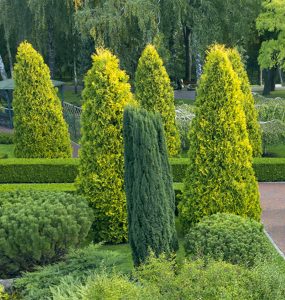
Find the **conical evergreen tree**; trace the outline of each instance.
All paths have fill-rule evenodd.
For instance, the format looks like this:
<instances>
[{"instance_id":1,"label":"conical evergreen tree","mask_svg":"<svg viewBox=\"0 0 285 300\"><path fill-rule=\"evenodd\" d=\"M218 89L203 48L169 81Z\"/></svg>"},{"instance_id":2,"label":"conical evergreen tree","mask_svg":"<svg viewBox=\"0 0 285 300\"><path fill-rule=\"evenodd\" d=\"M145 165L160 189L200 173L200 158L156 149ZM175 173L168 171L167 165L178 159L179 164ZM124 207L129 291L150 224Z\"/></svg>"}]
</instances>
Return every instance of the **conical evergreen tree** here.
<instances>
[{"instance_id":1,"label":"conical evergreen tree","mask_svg":"<svg viewBox=\"0 0 285 300\"><path fill-rule=\"evenodd\" d=\"M184 230L207 215L223 212L231 213L259 220L261 212L258 187L252 166L252 149L249 142L243 105L243 98L238 77L234 71L225 49L221 46L214 46L208 54L198 91L196 116L193 121L190 133L190 163L185 180L183 198L179 206L181 219Z\"/></svg>"},{"instance_id":2,"label":"conical evergreen tree","mask_svg":"<svg viewBox=\"0 0 285 300\"><path fill-rule=\"evenodd\" d=\"M234 70L237 74L240 80L241 84L241 89L243 93L244 97L244 112L245 110L247 128L249 136L249 140L253 150L253 156L256 157L261 156L262 152L262 144L261 129L259 123L258 124L257 112L254 106L254 98L251 91L251 88L247 74L239 52L235 49L229 49L228 54Z\"/></svg>"},{"instance_id":3,"label":"conical evergreen tree","mask_svg":"<svg viewBox=\"0 0 285 300\"><path fill-rule=\"evenodd\" d=\"M178 249L178 245L175 227L175 197L173 189L167 150L164 137L164 132L160 116L156 114L149 113L145 110L128 107L125 111L124 116L125 163L125 182L127 198L129 235L129 240L132 250L134 263L136 266L144 262L152 250L157 256L162 253L170 254Z\"/></svg>"},{"instance_id":4,"label":"conical evergreen tree","mask_svg":"<svg viewBox=\"0 0 285 300\"><path fill-rule=\"evenodd\" d=\"M92 67L88 72L85 78L85 87L83 92L82 131L80 158L79 174L77 179L78 191L86 197L89 201L94 210L95 221L93 226L94 232L94 241L104 241L116 243L120 243L127 240L127 218L126 197L124 187L124 165L123 142L123 112L125 105L131 103L133 100L128 81L128 77L125 72L119 69L119 60L107 50L102 49L98 49L97 54L93 56L93 63Z\"/></svg>"},{"instance_id":5,"label":"conical evergreen tree","mask_svg":"<svg viewBox=\"0 0 285 300\"><path fill-rule=\"evenodd\" d=\"M175 120L174 92L171 86L169 77L161 59L154 46L148 45L143 52L138 64L137 70L135 76L135 81L136 97L142 107L151 112L158 112L161 114L164 126L168 151L170 155L176 155L180 150L181 143L178 131L176 127Z\"/></svg>"},{"instance_id":6,"label":"conical evergreen tree","mask_svg":"<svg viewBox=\"0 0 285 300\"><path fill-rule=\"evenodd\" d=\"M15 132L14 136L15 146L15 156L25 158L60 158L71 157L71 144L67 125L63 117L61 103L52 84L48 67L45 63L41 55L33 49L32 45L24 41L18 49L14 71L15 87L13 103L14 115L14 124Z\"/></svg>"}]
</instances>

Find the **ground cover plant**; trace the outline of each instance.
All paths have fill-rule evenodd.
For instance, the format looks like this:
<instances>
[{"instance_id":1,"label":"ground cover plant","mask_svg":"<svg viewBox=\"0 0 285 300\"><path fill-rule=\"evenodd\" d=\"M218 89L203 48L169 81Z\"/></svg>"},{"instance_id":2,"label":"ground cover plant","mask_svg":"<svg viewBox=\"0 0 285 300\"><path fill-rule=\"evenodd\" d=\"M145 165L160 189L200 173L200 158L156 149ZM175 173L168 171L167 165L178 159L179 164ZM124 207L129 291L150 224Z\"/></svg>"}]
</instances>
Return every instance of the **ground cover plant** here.
<instances>
[{"instance_id":1,"label":"ground cover plant","mask_svg":"<svg viewBox=\"0 0 285 300\"><path fill-rule=\"evenodd\" d=\"M69 248L79 246L87 236L92 223L92 211L89 207L85 199L65 193L30 191L24 191L20 192L0 192L0 277L4 278L11 277L18 275L21 271L30 270L37 265L42 265L56 261L66 254Z\"/></svg>"}]
</instances>

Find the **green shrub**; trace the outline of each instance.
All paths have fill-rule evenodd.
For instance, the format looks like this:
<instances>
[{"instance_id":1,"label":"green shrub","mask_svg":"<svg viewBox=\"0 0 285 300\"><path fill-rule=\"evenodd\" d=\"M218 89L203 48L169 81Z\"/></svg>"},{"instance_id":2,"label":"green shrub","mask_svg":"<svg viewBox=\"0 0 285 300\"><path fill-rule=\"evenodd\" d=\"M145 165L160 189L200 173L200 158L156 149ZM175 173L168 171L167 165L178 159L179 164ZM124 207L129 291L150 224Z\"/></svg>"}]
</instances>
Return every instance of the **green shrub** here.
<instances>
[{"instance_id":1,"label":"green shrub","mask_svg":"<svg viewBox=\"0 0 285 300\"><path fill-rule=\"evenodd\" d=\"M124 113L125 171L125 184L127 197L129 242L132 249L133 259L136 266L144 262L149 255L149 251L153 251L157 257L162 253L170 254L178 249L178 243L175 226L175 197L168 158L168 154L164 135L164 131L160 115L146 112L146 110L127 107Z\"/></svg>"},{"instance_id":2,"label":"green shrub","mask_svg":"<svg viewBox=\"0 0 285 300\"><path fill-rule=\"evenodd\" d=\"M0 283L0 299L3 300L9 300L9 296L6 292L5 294L4 288Z\"/></svg>"},{"instance_id":3,"label":"green shrub","mask_svg":"<svg viewBox=\"0 0 285 300\"><path fill-rule=\"evenodd\" d=\"M270 299L279 300L283 300L285 295L285 277L277 267L276 265L262 265L252 269L248 269L242 266L234 265L224 262L208 261L207 264L204 260L190 261L186 261L179 267L172 261L168 261L163 258L155 259L151 258L146 265L141 265L132 275L132 279L116 274L108 274L102 273L91 276L84 284L73 280L65 280L62 285L52 288L53 295L53 299L62 300L76 299L81 300L91 300L95 299L106 300L132 299L157 300L171 299L176 300L184 299L187 300L197 299L210 300L266 300Z\"/></svg>"},{"instance_id":4,"label":"green shrub","mask_svg":"<svg viewBox=\"0 0 285 300\"><path fill-rule=\"evenodd\" d=\"M130 85L126 73L119 68L119 60L107 50L102 49L98 49L96 55L93 55L93 63L92 67L88 72L85 78L85 87L83 91L83 101L81 121L82 123L82 134L80 154L80 163L79 172L77 180L78 192L86 197L94 210L94 241L104 241L116 243L120 243L126 241L127 237L127 218L126 197L124 187L124 164L123 141L123 112L126 105L133 102Z\"/></svg>"},{"instance_id":5,"label":"green shrub","mask_svg":"<svg viewBox=\"0 0 285 300\"><path fill-rule=\"evenodd\" d=\"M161 59L154 46L150 45L147 45L140 58L135 76L135 85L136 97L142 108L152 112L160 112L164 126L166 140L168 151L170 155L177 155L180 151L180 140L178 131L176 127L175 118L174 92L171 86L169 77Z\"/></svg>"},{"instance_id":6,"label":"green shrub","mask_svg":"<svg viewBox=\"0 0 285 300\"><path fill-rule=\"evenodd\" d=\"M79 161L78 159L7 159L0 161L0 183L73 183L78 173L78 169Z\"/></svg>"},{"instance_id":7,"label":"green shrub","mask_svg":"<svg viewBox=\"0 0 285 300\"><path fill-rule=\"evenodd\" d=\"M0 144L13 144L13 134L9 133L6 133L0 132Z\"/></svg>"},{"instance_id":8,"label":"green shrub","mask_svg":"<svg viewBox=\"0 0 285 300\"><path fill-rule=\"evenodd\" d=\"M246 125L248 133L250 145L252 146L253 153L253 157L257 157L261 156L262 152L262 147L261 130L260 125L258 122L258 115L254 105L254 98L252 94L251 87L248 76L240 55L237 49L228 49L228 54L234 70L237 74L240 81L240 85L243 96L243 103L246 119Z\"/></svg>"},{"instance_id":9,"label":"green shrub","mask_svg":"<svg viewBox=\"0 0 285 300\"><path fill-rule=\"evenodd\" d=\"M0 192L22 191L32 190L37 191L45 191L64 192L75 192L76 190L75 185L72 183L54 183L56 184L50 183L46 183L48 184L0 184Z\"/></svg>"},{"instance_id":10,"label":"green shrub","mask_svg":"<svg viewBox=\"0 0 285 300\"><path fill-rule=\"evenodd\" d=\"M92 223L92 211L89 207L85 199L65 193L45 192L28 191L22 192L0 193L0 277L9 277L17 275L20 271L29 270L36 265L43 265L57 260L65 254L69 247L80 245L86 237Z\"/></svg>"},{"instance_id":11,"label":"green shrub","mask_svg":"<svg viewBox=\"0 0 285 300\"><path fill-rule=\"evenodd\" d=\"M34 272L24 273L23 276L15 281L14 287L21 297L21 299L34 300L43 299L50 299L52 295L51 288L55 290L67 281L72 281L74 283L80 284L84 282L88 276L101 271L108 272L115 270L127 272L125 265L127 260L132 261L129 258L129 253L124 254L114 251L109 251L98 245L88 245L90 246L80 249L72 250L58 263L42 267L37 267ZM71 285L68 289L72 289Z\"/></svg>"},{"instance_id":12,"label":"green shrub","mask_svg":"<svg viewBox=\"0 0 285 300\"><path fill-rule=\"evenodd\" d=\"M250 267L254 265L256 261L268 258L272 252L272 246L270 246L269 242L263 231L263 226L259 223L253 220L230 214L219 213L203 219L189 230L185 238L185 246L186 254L196 257L202 256L206 256L216 260L220 259L235 264L244 265Z\"/></svg>"},{"instance_id":13,"label":"green shrub","mask_svg":"<svg viewBox=\"0 0 285 300\"><path fill-rule=\"evenodd\" d=\"M198 222L205 216L221 212L227 212L260 220L261 211L258 187L252 166L252 148L249 141L243 104L243 97L240 87L240 82L232 67L226 51L223 47L216 45L209 51L197 93L195 117L192 122L190 133L189 165L185 176L183 194L179 207L181 222L185 231L192 225Z\"/></svg>"},{"instance_id":14,"label":"green shrub","mask_svg":"<svg viewBox=\"0 0 285 300\"><path fill-rule=\"evenodd\" d=\"M14 128L15 156L25 158L66 158L71 157L72 152L70 139L66 122L64 121L60 99L58 97L50 79L50 72L41 55L33 49L32 45L26 42L22 42L19 47L16 58L16 63L14 68L15 88L13 96L14 120L13 118Z\"/></svg>"},{"instance_id":15,"label":"green shrub","mask_svg":"<svg viewBox=\"0 0 285 300\"><path fill-rule=\"evenodd\" d=\"M285 181L285 158L255 158L253 161L253 166L257 180L260 182L272 182ZM170 163L172 168L173 180L175 182L183 182L189 164L189 160L184 158L180 158L176 159L170 159Z\"/></svg>"}]
</instances>

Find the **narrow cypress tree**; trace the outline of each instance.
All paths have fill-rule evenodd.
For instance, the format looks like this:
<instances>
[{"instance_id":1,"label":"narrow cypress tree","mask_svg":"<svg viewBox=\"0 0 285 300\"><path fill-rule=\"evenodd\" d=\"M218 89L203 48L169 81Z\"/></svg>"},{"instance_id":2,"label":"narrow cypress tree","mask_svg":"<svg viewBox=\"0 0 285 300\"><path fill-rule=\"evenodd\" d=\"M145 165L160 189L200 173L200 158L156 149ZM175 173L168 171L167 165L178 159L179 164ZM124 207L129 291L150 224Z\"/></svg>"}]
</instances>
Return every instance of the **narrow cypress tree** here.
<instances>
[{"instance_id":1,"label":"narrow cypress tree","mask_svg":"<svg viewBox=\"0 0 285 300\"><path fill-rule=\"evenodd\" d=\"M237 74L240 80L241 84L241 89L243 93L244 103L244 109L246 117L246 122L249 138L250 143L252 147L253 152L253 156L256 157L261 156L262 152L262 144L261 129L259 123L258 124L257 112L254 106L254 98L251 91L251 88L247 74L239 53L236 49L229 49L228 54L234 70Z\"/></svg>"},{"instance_id":2,"label":"narrow cypress tree","mask_svg":"<svg viewBox=\"0 0 285 300\"><path fill-rule=\"evenodd\" d=\"M164 126L168 151L170 155L176 155L180 150L181 143L178 131L176 127L175 120L174 92L171 86L169 77L161 59L154 46L148 45L143 52L138 64L137 70L135 76L135 81L136 97L142 107L151 112L158 112L161 114Z\"/></svg>"},{"instance_id":3,"label":"narrow cypress tree","mask_svg":"<svg viewBox=\"0 0 285 300\"><path fill-rule=\"evenodd\" d=\"M145 261L150 251L153 251L157 256L162 253L170 254L178 249L178 244L176 235L174 209L175 211L175 198L173 190L167 151L164 136L164 132L160 116L156 114L149 113L145 110L128 107L125 111L124 116L125 165L125 182L127 198L128 216L129 240L132 249L134 264L137 266Z\"/></svg>"},{"instance_id":4,"label":"narrow cypress tree","mask_svg":"<svg viewBox=\"0 0 285 300\"><path fill-rule=\"evenodd\" d=\"M60 158L71 157L71 144L67 125L63 117L61 103L52 84L48 67L45 63L41 55L33 49L32 45L26 42L22 42L18 49L14 71L15 85L13 104L14 111L15 145L15 156L25 158Z\"/></svg>"},{"instance_id":5,"label":"narrow cypress tree","mask_svg":"<svg viewBox=\"0 0 285 300\"><path fill-rule=\"evenodd\" d=\"M125 72L119 69L119 60L107 50L102 49L98 49L97 54L93 56L93 63L92 67L88 72L85 78L85 87L83 93L82 130L79 173L77 180L78 191L86 197L89 201L94 210L94 241L105 241L115 243L120 243L127 240L127 218L126 197L124 187L124 165L123 142L123 112L125 105L133 101L130 84L128 82L128 77Z\"/></svg>"},{"instance_id":6,"label":"narrow cypress tree","mask_svg":"<svg viewBox=\"0 0 285 300\"><path fill-rule=\"evenodd\" d=\"M261 212L258 187L252 166L252 149L249 142L243 105L243 98L238 77L234 71L225 49L221 46L214 46L208 54L198 91L196 116L193 121L190 133L190 164L185 179L183 197L179 207L182 224L185 230L205 216L221 212L231 213L259 220Z\"/></svg>"}]
</instances>

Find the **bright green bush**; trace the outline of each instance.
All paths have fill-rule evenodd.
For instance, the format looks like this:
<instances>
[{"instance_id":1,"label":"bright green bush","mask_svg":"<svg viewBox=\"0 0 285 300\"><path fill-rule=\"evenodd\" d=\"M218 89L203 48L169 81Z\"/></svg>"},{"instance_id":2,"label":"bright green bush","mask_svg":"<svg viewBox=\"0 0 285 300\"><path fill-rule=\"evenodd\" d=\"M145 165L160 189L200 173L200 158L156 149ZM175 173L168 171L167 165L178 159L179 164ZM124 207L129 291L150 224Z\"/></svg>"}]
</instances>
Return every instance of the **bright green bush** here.
<instances>
[{"instance_id":1,"label":"bright green bush","mask_svg":"<svg viewBox=\"0 0 285 300\"><path fill-rule=\"evenodd\" d=\"M263 260L269 257L272 252L272 247L263 231L263 225L253 220L230 214L219 213L208 217L206 217L189 230L186 236L185 248L187 255L196 256L206 256L216 260L220 259L235 264L244 265L250 267L254 265L259 260Z\"/></svg>"},{"instance_id":2,"label":"bright green bush","mask_svg":"<svg viewBox=\"0 0 285 300\"><path fill-rule=\"evenodd\" d=\"M209 51L197 93L196 106L196 115L192 122L190 133L190 148L189 152L190 162L186 175L183 196L180 206L180 216L183 228L187 231L190 226L198 222L205 216L221 212L227 212L260 220L261 211L258 187L252 166L252 149L249 142L246 126L246 120L242 101L243 97L240 88L240 83L228 57L226 50L220 46L215 46Z\"/></svg>"},{"instance_id":3,"label":"bright green bush","mask_svg":"<svg viewBox=\"0 0 285 300\"><path fill-rule=\"evenodd\" d=\"M0 192L22 191L32 190L41 191L64 192L75 192L76 190L75 185L72 183L54 183L56 184L50 183L46 183L48 184L0 184Z\"/></svg>"},{"instance_id":4,"label":"bright green bush","mask_svg":"<svg viewBox=\"0 0 285 300\"><path fill-rule=\"evenodd\" d=\"M223 262L208 261L207 264L204 260L192 261L186 261L178 268L173 261L168 261L162 258L149 260L147 264L140 266L132 275L131 280L124 276L116 274L107 275L103 273L90 277L83 285L73 281L66 280L64 284L52 289L53 295L53 299L62 300L76 299L81 300L92 300L94 299L111 300L127 299L162 300L166 299L177 300L183 299L188 300L196 299L211 300L266 300L270 299L279 300L283 300L285 295L285 276L281 272L276 265L262 265L252 269L248 269L244 267Z\"/></svg>"},{"instance_id":5,"label":"bright green bush","mask_svg":"<svg viewBox=\"0 0 285 300\"><path fill-rule=\"evenodd\" d=\"M124 189L124 165L123 142L123 111L126 104L133 102L130 85L128 82L128 77L125 72L119 69L119 60L107 50L99 49L93 57L93 66L88 72L85 78L85 87L83 93L82 132L79 173L77 180L78 188L78 192L86 197L94 209L94 241L104 241L116 243L120 243L127 240L127 220L126 197Z\"/></svg>"},{"instance_id":6,"label":"bright green bush","mask_svg":"<svg viewBox=\"0 0 285 300\"><path fill-rule=\"evenodd\" d=\"M141 106L147 110L153 112L158 112L161 114L164 126L168 151L170 155L176 155L180 150L180 143L179 134L175 122L174 90L171 86L169 77L161 59L154 46L148 45L143 52L139 60L137 70L135 76L135 83L136 97Z\"/></svg>"},{"instance_id":7,"label":"bright green bush","mask_svg":"<svg viewBox=\"0 0 285 300\"><path fill-rule=\"evenodd\" d=\"M125 271L126 262L129 258L129 254L124 254L114 251L109 251L98 245L88 245L90 246L80 249L72 250L58 263L41 267L37 267L34 272L24 273L22 277L16 280L14 286L16 292L20 294L21 299L34 300L42 299L40 300L51 299L52 294L51 289L56 290L66 283L72 281L72 284L80 284L86 281L87 277L95 273L103 272L110 272L114 270ZM68 289L72 289L71 284Z\"/></svg>"},{"instance_id":8,"label":"bright green bush","mask_svg":"<svg viewBox=\"0 0 285 300\"><path fill-rule=\"evenodd\" d=\"M50 78L50 72L41 55L35 51L29 43L24 42L19 45L14 69L15 89L13 96L14 120L14 128L15 156L25 158L64 158L71 157L71 147L67 124L64 121L60 100L57 95Z\"/></svg>"},{"instance_id":9,"label":"bright green bush","mask_svg":"<svg viewBox=\"0 0 285 300\"><path fill-rule=\"evenodd\" d=\"M175 226L175 197L168 158L167 148L165 142L163 126L159 114L152 114L143 109L127 107L124 113L125 173L125 182L127 199L128 217L128 224L129 242L132 249L134 264L137 266L144 262L149 255L149 251L153 251L157 257L162 253L170 254L178 249L178 244Z\"/></svg>"},{"instance_id":10,"label":"bright green bush","mask_svg":"<svg viewBox=\"0 0 285 300\"><path fill-rule=\"evenodd\" d=\"M260 126L258 122L258 117L257 112L254 105L254 98L251 91L251 86L246 72L245 67L241 59L241 57L237 49L228 49L228 54L234 70L237 74L240 80L240 84L241 90L243 94L243 103L246 119L246 124L250 143L252 147L254 157L259 157L262 153L262 147L261 130Z\"/></svg>"},{"instance_id":11,"label":"bright green bush","mask_svg":"<svg viewBox=\"0 0 285 300\"><path fill-rule=\"evenodd\" d=\"M73 183L78 173L78 169L79 161L78 159L6 159L0 161L0 183Z\"/></svg>"},{"instance_id":12,"label":"bright green bush","mask_svg":"<svg viewBox=\"0 0 285 300\"><path fill-rule=\"evenodd\" d=\"M13 144L13 134L9 133L6 133L0 132L0 144Z\"/></svg>"},{"instance_id":13,"label":"bright green bush","mask_svg":"<svg viewBox=\"0 0 285 300\"><path fill-rule=\"evenodd\" d=\"M32 269L36 265L42 265L56 261L66 253L69 247L78 246L83 242L89 231L92 221L92 211L89 207L85 199L65 193L45 192L28 191L22 192L0 193L0 277L9 277L17 275L21 271Z\"/></svg>"}]
</instances>

